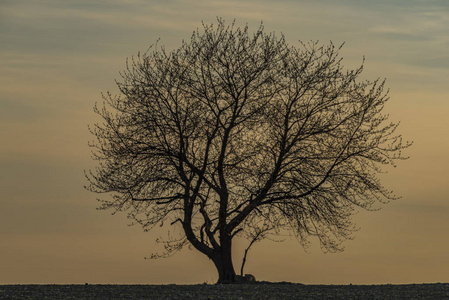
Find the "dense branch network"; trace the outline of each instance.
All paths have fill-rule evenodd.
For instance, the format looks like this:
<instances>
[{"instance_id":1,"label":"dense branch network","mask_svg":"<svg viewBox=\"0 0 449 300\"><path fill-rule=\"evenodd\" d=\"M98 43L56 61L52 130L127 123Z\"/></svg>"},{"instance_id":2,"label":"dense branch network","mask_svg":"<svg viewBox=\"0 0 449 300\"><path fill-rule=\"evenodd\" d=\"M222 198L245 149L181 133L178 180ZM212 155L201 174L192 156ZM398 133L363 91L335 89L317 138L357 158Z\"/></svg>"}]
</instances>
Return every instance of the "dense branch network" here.
<instances>
[{"instance_id":1,"label":"dense branch network","mask_svg":"<svg viewBox=\"0 0 449 300\"><path fill-rule=\"evenodd\" d=\"M126 212L147 230L163 222L181 225L184 233L177 246L188 242L211 259L236 235L246 235L256 228L267 228L274 232L285 229L294 233L305 246L310 235L318 237L324 249L338 252L342 240L349 238L354 229L350 219L354 206L370 209L375 202L395 199L394 195L383 187L376 176L383 166L403 158L400 151L409 146L395 132L398 124L387 122L387 116L381 112L388 98L382 81L356 81L364 66L345 72L338 56L339 47L333 45L323 46L313 42L294 47L288 45L282 36L264 33L262 25L255 34L249 34L248 28L233 28L220 19L217 27L205 25L177 50L169 52L157 47L130 60L118 85L121 96L104 95L105 105L94 109L105 121L90 130L98 138L93 144L95 157L99 162L98 168L88 174L91 190L101 193L113 193L112 199L103 200L103 207ZM176 251L181 247L171 246L169 250Z\"/></svg>"}]
</instances>

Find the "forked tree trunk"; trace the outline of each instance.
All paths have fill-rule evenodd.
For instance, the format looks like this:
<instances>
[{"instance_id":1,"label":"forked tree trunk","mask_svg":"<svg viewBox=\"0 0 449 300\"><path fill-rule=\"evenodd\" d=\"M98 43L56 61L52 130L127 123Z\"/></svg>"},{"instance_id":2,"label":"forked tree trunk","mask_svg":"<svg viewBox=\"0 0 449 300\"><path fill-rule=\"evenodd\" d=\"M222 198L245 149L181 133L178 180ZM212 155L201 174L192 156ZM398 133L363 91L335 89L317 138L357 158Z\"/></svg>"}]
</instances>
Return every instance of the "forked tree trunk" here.
<instances>
[{"instance_id":1,"label":"forked tree trunk","mask_svg":"<svg viewBox=\"0 0 449 300\"><path fill-rule=\"evenodd\" d=\"M235 280L235 272L232 261L231 248L231 242L221 245L221 251L215 253L213 260L219 276L217 283L220 284L233 283Z\"/></svg>"}]
</instances>

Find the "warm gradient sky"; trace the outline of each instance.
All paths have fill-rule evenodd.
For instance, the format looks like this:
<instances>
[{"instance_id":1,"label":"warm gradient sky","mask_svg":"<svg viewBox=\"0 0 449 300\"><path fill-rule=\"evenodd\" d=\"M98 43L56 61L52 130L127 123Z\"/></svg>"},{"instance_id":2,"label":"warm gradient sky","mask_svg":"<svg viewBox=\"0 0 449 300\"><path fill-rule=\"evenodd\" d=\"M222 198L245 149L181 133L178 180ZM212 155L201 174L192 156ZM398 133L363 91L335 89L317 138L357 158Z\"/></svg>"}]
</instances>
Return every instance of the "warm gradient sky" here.
<instances>
[{"instance_id":1,"label":"warm gradient sky","mask_svg":"<svg viewBox=\"0 0 449 300\"><path fill-rule=\"evenodd\" d=\"M172 258L163 260L143 260L160 246L154 243L157 232L143 233L140 227L128 227L124 214L111 216L109 212L97 211L96 195L85 191L83 170L94 166L87 143L91 138L86 126L97 120L92 110L95 101L101 101L100 92L110 90L115 93L114 80L125 65L125 58L144 50L158 39L169 49L179 46L204 21L210 24L218 15L230 21L236 17L239 26L247 23L254 30L263 19L266 31L283 32L291 45L298 40L346 43L341 53L345 66L356 67L366 55L364 78L386 77L391 99L386 109L393 121L401 121L400 132L415 145L406 153L412 157L383 177L383 183L404 198L384 206L377 212L360 212L354 219L361 228L354 240L346 242L345 253L323 255L316 243L306 254L296 241L287 237L285 243L265 242L254 245L245 269L261 280L332 284L449 282L449 9L449 0L295 0L262 1L188 0L0 0L0 283L191 283L214 282L218 279L212 263L200 254L186 249ZM236 242L235 267L239 269L244 243Z\"/></svg>"}]
</instances>

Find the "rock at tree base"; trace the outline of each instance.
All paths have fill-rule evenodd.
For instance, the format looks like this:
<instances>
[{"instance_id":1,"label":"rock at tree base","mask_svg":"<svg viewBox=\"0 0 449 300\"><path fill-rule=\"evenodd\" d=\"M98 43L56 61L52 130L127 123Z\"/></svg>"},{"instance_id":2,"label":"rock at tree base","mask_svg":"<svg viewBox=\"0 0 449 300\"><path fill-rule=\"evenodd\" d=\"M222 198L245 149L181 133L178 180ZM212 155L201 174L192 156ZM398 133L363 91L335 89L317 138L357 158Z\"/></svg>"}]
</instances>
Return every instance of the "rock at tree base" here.
<instances>
[{"instance_id":1,"label":"rock at tree base","mask_svg":"<svg viewBox=\"0 0 449 300\"><path fill-rule=\"evenodd\" d=\"M243 283L256 282L255 276L251 274L245 274L245 276L237 275L235 277L235 283Z\"/></svg>"}]
</instances>

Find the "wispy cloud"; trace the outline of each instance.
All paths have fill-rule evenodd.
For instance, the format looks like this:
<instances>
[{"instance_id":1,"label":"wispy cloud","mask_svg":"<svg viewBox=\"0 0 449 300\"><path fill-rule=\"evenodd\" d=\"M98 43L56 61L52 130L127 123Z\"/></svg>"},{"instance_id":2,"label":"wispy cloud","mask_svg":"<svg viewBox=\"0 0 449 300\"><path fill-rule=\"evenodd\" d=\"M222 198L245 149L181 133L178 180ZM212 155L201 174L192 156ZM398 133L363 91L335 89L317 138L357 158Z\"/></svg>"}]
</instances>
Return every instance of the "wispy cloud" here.
<instances>
[{"instance_id":1,"label":"wispy cloud","mask_svg":"<svg viewBox=\"0 0 449 300\"><path fill-rule=\"evenodd\" d=\"M418 40L449 41L449 34L447 29L449 28L449 11L440 11L426 10L423 8L422 10L406 13L398 12L395 16L395 18L387 18L387 24L376 25L371 28L371 32L388 35L394 35L408 39L412 38Z\"/></svg>"},{"instance_id":2,"label":"wispy cloud","mask_svg":"<svg viewBox=\"0 0 449 300\"><path fill-rule=\"evenodd\" d=\"M289 43L312 40L347 42L342 51L345 66L350 62L359 65L363 54L367 56L364 75L368 78L388 76L387 85L392 88L390 107L395 106L397 113L408 129L407 139L416 139L416 145L411 160L404 164L403 176L392 175L390 182L404 189L410 197L399 203L391 219L372 224L383 224L384 230L378 231L375 240L365 235L365 241L372 241L372 245L394 240L398 248L390 251L372 247L371 251L383 255L382 262L391 266L389 272L402 269L397 263L398 253L408 253L402 244L404 235L428 242L441 242L441 233L447 232L447 206L438 207L447 197L447 149L448 145L447 92L449 73L449 32L449 0L441 0L147 0L0 0L0 131L2 146L0 150L0 190L4 201L0 215L2 241L8 248L0 248L0 265L9 264L9 268L0 269L0 275L10 279L11 270L17 271L16 283L37 280L53 282L68 274L77 280L98 280L92 274L92 250L96 247L98 254L93 260L103 259L104 265L113 266L115 261L125 265L123 253L131 251L118 247L102 248L100 237L108 232L110 245L129 245L129 235L117 233L117 229L109 226L119 219L110 220L105 230L99 230L99 214L95 213L95 195L87 196L83 188L83 172L91 163L87 141L91 139L86 126L99 121L92 111L93 103L102 101L100 92L115 88L113 79L119 77L118 71L124 69L126 57L146 49L160 37L167 49L176 47L204 22L210 23L221 17L230 22L235 18L237 27L248 23L252 31L263 20L267 31L284 32ZM115 269L107 269L110 274L122 274L119 280L148 280L148 267L136 271L132 268L135 277L128 277ZM362 255L364 247L346 255L350 259L344 269L359 270L352 261ZM426 272L413 265L417 280L430 280L425 274L438 272L441 268ZM83 247L57 247L69 244L67 234L77 231L76 243ZM329 266L320 256L312 266L322 271ZM73 258L85 271L73 277ZM440 247L441 253L435 260L444 260L449 247L447 243ZM154 279L167 269L153 264ZM42 270L57 263L61 273L50 271L46 274ZM428 234L431 223L440 225L438 234ZM365 259L367 274L378 266ZM410 202L411 197L420 205L405 207L401 203ZM413 220L413 226L397 227L405 220ZM30 262L39 262L43 268L29 269ZM168 281L183 282L182 275L177 274ZM347 275L344 280L364 280L359 276ZM281 258L286 266L291 266L291 259ZM206 267L196 267L204 274L208 273ZM330 277L324 283L341 280ZM55 263L55 255L65 258ZM292 280L303 280L293 274ZM425 253L409 261L423 258ZM316 278L323 280L321 271ZM92 236L99 242L94 246ZM104 258L105 250L111 255Z\"/></svg>"}]
</instances>

